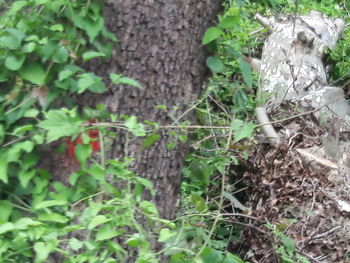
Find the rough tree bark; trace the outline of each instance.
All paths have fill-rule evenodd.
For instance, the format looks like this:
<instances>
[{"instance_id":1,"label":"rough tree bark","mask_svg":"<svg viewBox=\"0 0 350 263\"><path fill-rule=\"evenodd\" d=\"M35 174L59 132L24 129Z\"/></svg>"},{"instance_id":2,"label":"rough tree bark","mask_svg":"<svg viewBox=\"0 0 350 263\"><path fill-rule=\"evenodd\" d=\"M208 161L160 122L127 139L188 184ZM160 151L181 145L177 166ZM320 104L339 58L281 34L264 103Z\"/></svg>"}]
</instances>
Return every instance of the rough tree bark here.
<instances>
[{"instance_id":1,"label":"rough tree bark","mask_svg":"<svg viewBox=\"0 0 350 263\"><path fill-rule=\"evenodd\" d=\"M140 82L144 88L143 90L123 87L113 87L103 100L110 110L117 115L125 114L137 116L140 121L145 120L154 121L161 125L172 123L175 116L179 116L188 105L198 97L206 76L205 51L201 44L201 40L205 30L214 19L220 5L220 1L196 0L175 0L169 1L141 0L135 1L115 0L107 2L105 10L105 17L108 29L116 35L120 41L118 50L114 51L111 60L92 65L92 70L98 74L106 76L107 73L121 73ZM109 157L120 159L128 155L135 158L133 169L140 175L151 180L154 184L157 192L156 200L160 216L171 219L174 215L180 184L181 170L186 152L186 146L177 142L175 149L170 150L166 145L174 139L163 132L161 140L148 149L142 150L140 146L140 141L127 141L123 133L112 144ZM167 110L156 109L155 105L167 105Z\"/></svg>"}]
</instances>

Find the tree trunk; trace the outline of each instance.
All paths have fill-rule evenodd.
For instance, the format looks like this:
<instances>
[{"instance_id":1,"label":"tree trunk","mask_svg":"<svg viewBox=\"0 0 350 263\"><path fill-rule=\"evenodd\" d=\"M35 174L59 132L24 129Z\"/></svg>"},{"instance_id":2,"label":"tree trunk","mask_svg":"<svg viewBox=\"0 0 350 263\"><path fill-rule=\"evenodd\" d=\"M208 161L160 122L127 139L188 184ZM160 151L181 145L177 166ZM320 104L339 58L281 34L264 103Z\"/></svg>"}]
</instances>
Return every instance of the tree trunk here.
<instances>
[{"instance_id":1,"label":"tree trunk","mask_svg":"<svg viewBox=\"0 0 350 263\"><path fill-rule=\"evenodd\" d=\"M121 73L140 82L144 89L142 90L131 87L111 87L108 95L102 99L111 112L118 115L124 114L137 116L140 121L145 120L153 121L161 125L172 123L184 110L191 102L197 99L206 76L205 55L204 47L201 46L201 40L205 30L214 19L219 7L219 1L193 0L153 1L155 0L135 1L114 0L107 3L105 10L105 17L108 29L116 35L120 41L118 50L114 51L112 57L107 63L102 61L91 66L92 71L105 77L108 73ZM173 217L179 191L181 171L187 147L177 141L174 149L168 149L168 144L175 139L162 131L162 138L154 145L147 149L141 149L139 140L129 142L125 135L118 132L119 136L111 145L109 157L121 159L127 156L135 158L132 169L139 175L149 179L153 182L157 193L155 201L158 206L160 216L167 218ZM158 105L166 105L167 110L154 108Z\"/></svg>"}]
</instances>

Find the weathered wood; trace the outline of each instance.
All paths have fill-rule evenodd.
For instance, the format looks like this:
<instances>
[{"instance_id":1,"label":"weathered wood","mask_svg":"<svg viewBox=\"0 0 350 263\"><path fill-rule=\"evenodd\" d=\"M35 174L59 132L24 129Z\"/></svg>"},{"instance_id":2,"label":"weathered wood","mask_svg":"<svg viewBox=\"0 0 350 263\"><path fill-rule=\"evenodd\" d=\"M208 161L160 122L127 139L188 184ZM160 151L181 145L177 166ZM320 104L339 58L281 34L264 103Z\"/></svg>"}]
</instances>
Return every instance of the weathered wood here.
<instances>
[{"instance_id":1,"label":"weathered wood","mask_svg":"<svg viewBox=\"0 0 350 263\"><path fill-rule=\"evenodd\" d=\"M256 19L264 26L269 28L270 33L264 45L261 61L252 60L252 65L256 68L260 63L260 71L261 77L260 88L262 92L269 92L271 96L266 106L268 112L272 111L281 103L287 100L296 102L300 102L304 106L309 105L316 108L326 106L322 111L332 118L334 117L338 118L347 125L350 124L350 107L344 98L344 93L342 89L328 86L327 73L322 60L327 49L333 49L336 43L344 29L344 21L340 19L330 19L321 13L312 10L307 16L289 17L282 17L281 21L276 21L273 17L267 18L256 14ZM271 125L264 125L263 131L267 137L273 138L273 141L278 141L274 134L267 132L271 129ZM258 118L263 113L257 112ZM269 144L274 144L271 139Z\"/></svg>"}]
</instances>

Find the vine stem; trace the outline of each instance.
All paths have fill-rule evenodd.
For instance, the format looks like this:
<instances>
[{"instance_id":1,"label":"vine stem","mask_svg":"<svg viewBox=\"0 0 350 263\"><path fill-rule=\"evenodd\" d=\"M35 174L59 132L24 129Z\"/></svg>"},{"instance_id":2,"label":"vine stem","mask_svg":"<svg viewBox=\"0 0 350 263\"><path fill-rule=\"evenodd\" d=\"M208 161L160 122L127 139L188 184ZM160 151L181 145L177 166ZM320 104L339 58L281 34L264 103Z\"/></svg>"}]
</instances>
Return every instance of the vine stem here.
<instances>
[{"instance_id":1,"label":"vine stem","mask_svg":"<svg viewBox=\"0 0 350 263\"><path fill-rule=\"evenodd\" d=\"M214 232L219 221L221 216L221 212L220 214L222 207L224 198L225 182L225 178L226 172L223 172L221 178L221 189L220 198L218 206L217 213L214 220L212 227L203 245L199 251L196 255L196 258L200 256L200 254L202 254L204 250L207 246L210 241L211 238L214 233ZM228 169L229 165L226 167L226 171Z\"/></svg>"}]
</instances>

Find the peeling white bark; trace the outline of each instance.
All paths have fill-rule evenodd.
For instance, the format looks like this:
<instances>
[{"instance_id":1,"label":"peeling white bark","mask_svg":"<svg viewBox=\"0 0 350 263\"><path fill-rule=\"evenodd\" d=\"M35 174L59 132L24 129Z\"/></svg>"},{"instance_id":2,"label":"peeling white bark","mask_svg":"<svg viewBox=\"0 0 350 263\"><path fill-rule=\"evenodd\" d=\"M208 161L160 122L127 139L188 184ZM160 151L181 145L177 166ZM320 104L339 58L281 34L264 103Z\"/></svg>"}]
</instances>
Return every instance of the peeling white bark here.
<instances>
[{"instance_id":1,"label":"peeling white bark","mask_svg":"<svg viewBox=\"0 0 350 263\"><path fill-rule=\"evenodd\" d=\"M328 86L327 73L322 61L326 49L333 49L335 46L344 29L344 21L340 19L330 19L321 13L316 11L311 11L308 15L296 17L283 17L278 22L273 18L266 18L260 15L256 15L256 19L264 26L269 28L270 34L265 42L260 63L256 59L251 59L254 70L260 64L260 88L262 92L269 92L271 96L267 103L266 108L273 109L286 100L306 103L316 108L327 105L323 111L327 113L331 118L335 117L339 118L348 125L350 124L350 107L344 98L344 93L342 89ZM272 128L265 125L263 131L264 133ZM268 137L274 137L276 134L264 134ZM259 116L260 119L264 119L268 122L267 116L263 117ZM256 111L257 115L261 115L261 112Z\"/></svg>"}]
</instances>

